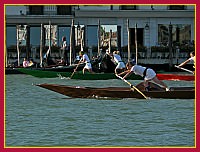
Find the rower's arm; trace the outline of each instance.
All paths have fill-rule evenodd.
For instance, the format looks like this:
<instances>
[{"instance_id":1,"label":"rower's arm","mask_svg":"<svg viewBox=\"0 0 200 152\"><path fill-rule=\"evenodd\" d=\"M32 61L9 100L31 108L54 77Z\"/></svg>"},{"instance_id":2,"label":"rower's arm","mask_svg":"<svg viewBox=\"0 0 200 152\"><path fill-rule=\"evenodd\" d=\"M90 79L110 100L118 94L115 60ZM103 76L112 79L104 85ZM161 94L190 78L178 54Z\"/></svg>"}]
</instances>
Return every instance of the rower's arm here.
<instances>
[{"instance_id":1,"label":"rower's arm","mask_svg":"<svg viewBox=\"0 0 200 152\"><path fill-rule=\"evenodd\" d=\"M127 74L122 78L124 79L129 76L129 75L133 73L133 71L128 70Z\"/></svg>"},{"instance_id":2,"label":"rower's arm","mask_svg":"<svg viewBox=\"0 0 200 152\"><path fill-rule=\"evenodd\" d=\"M83 57L81 57L80 62L84 63L86 59Z\"/></svg>"},{"instance_id":3,"label":"rower's arm","mask_svg":"<svg viewBox=\"0 0 200 152\"><path fill-rule=\"evenodd\" d=\"M130 70L125 70L127 71L122 72L119 74L118 75L120 76L128 73L129 71Z\"/></svg>"},{"instance_id":4,"label":"rower's arm","mask_svg":"<svg viewBox=\"0 0 200 152\"><path fill-rule=\"evenodd\" d=\"M190 62L190 60L189 59L185 61L179 65L177 66L181 67Z\"/></svg>"}]
</instances>

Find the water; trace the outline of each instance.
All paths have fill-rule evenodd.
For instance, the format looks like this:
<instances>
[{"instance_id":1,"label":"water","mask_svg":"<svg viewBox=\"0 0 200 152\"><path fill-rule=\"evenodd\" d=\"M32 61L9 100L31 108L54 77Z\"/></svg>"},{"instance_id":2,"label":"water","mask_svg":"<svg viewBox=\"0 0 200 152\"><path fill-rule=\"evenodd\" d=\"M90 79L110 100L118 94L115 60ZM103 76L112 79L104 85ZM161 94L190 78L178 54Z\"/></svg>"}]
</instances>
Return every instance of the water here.
<instances>
[{"instance_id":1,"label":"water","mask_svg":"<svg viewBox=\"0 0 200 152\"><path fill-rule=\"evenodd\" d=\"M71 80L62 80L58 78L48 79L45 78L41 79L26 75L6 75L6 111L5 115L6 121L6 137L5 141L7 146L59 146L63 147L76 146L121 146L129 146L133 147L138 146L194 146L195 142L194 113L194 99L189 100L177 99L152 99L148 100L142 99L102 100L94 99L73 99L33 85L31 84L46 83L50 83L72 85L101 87L106 86L128 86L122 80L101 80L97 81ZM170 86L193 86L195 82L164 81ZM141 81L131 81L132 84L136 84Z\"/></svg>"}]
</instances>

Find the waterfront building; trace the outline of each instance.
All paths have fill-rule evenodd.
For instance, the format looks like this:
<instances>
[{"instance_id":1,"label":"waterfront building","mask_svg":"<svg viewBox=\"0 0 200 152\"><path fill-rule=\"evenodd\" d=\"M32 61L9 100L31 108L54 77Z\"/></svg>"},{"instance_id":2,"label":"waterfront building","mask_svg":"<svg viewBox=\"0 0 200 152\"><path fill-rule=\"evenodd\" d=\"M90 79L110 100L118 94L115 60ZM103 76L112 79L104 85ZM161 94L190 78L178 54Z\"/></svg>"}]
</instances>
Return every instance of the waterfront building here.
<instances>
[{"instance_id":1,"label":"waterfront building","mask_svg":"<svg viewBox=\"0 0 200 152\"><path fill-rule=\"evenodd\" d=\"M171 37L172 35L171 45L172 49L171 60L172 64L176 64L180 63L188 57L189 52L195 48L195 5L43 5L5 5L6 46L7 62L14 62L17 58L16 43L19 42L20 49L20 61L25 57L32 58L39 61L39 53L41 42L41 26L43 29L43 47L51 47L52 56L56 59L60 58L59 51L53 51L60 48L62 36L66 36L68 45L70 42L70 35L72 20L74 21L74 38L73 43L76 49L83 45L88 50L94 54L97 54L98 40L98 24L100 21L101 29L101 46L104 50L108 44L109 37L107 36L111 28L112 32L112 41L111 45L113 49L117 49L121 50L123 59L126 61L128 56L127 51L128 42L130 42L131 50L131 56L135 57L136 41L137 39L138 57L138 62L144 64L165 64L169 63L169 47L170 26L171 28ZM127 20L129 21L130 41L128 39ZM137 34L135 34L135 29L137 26ZM108 42L103 43L104 40Z\"/></svg>"}]
</instances>

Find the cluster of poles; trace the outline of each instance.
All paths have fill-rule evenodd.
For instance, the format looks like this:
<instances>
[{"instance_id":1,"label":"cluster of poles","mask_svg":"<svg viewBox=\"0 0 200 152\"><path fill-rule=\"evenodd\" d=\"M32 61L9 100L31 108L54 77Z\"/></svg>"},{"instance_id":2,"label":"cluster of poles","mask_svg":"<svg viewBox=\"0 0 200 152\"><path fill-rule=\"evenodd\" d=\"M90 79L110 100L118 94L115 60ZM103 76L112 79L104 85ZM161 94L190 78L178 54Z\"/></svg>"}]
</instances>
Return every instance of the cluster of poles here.
<instances>
[{"instance_id":1,"label":"cluster of poles","mask_svg":"<svg viewBox=\"0 0 200 152\"><path fill-rule=\"evenodd\" d=\"M75 48L74 42L75 36L75 32L74 19L72 19L71 27L70 31L69 54L70 54L69 58L70 66L72 63L73 59L73 55ZM41 24L40 39L40 66L44 65L43 64L43 59L44 39L45 35L44 30L44 24ZM101 24L99 19L98 22L98 33L97 31L98 37L98 55L101 55L101 48L103 44L101 41ZM127 23L128 41L128 61L130 61L131 57L131 48L130 43L131 45L131 41L130 34L131 36L129 25L129 19L127 19ZM17 24L17 54L18 66L20 66L20 56L19 39L19 27ZM49 28L48 32L49 40L49 44L47 53L51 54L51 21L49 21ZM135 52L136 56L136 64L138 63L138 59L137 55L138 53L137 40L137 24L135 24L135 44L136 48ZM112 30L110 30L109 36L109 40L108 44L109 48L108 49L110 53L111 51L111 46ZM83 51L84 44L83 43L83 35L81 38L81 50Z\"/></svg>"}]
</instances>

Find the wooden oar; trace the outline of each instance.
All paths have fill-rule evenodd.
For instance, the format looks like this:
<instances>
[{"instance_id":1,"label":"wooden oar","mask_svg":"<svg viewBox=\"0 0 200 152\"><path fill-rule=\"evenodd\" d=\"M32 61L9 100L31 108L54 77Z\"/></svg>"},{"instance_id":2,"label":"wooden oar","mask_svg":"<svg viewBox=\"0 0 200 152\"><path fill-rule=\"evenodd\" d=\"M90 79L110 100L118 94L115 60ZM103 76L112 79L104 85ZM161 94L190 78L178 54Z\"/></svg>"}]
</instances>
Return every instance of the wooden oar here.
<instances>
[{"instance_id":1,"label":"wooden oar","mask_svg":"<svg viewBox=\"0 0 200 152\"><path fill-rule=\"evenodd\" d=\"M131 84L131 83L124 79L120 76L116 74L116 76L122 80L129 85L130 85L132 91L134 91L134 89L139 93L146 99L150 99L150 97L148 97L142 93L139 89Z\"/></svg>"},{"instance_id":2,"label":"wooden oar","mask_svg":"<svg viewBox=\"0 0 200 152\"><path fill-rule=\"evenodd\" d=\"M194 74L194 72L190 70L180 67L175 65L176 68L186 71L190 73Z\"/></svg>"},{"instance_id":3,"label":"wooden oar","mask_svg":"<svg viewBox=\"0 0 200 152\"><path fill-rule=\"evenodd\" d=\"M73 76L78 68L79 64L80 66L81 61L82 60L80 60L77 65L72 74L70 77L71 80Z\"/></svg>"}]
</instances>

